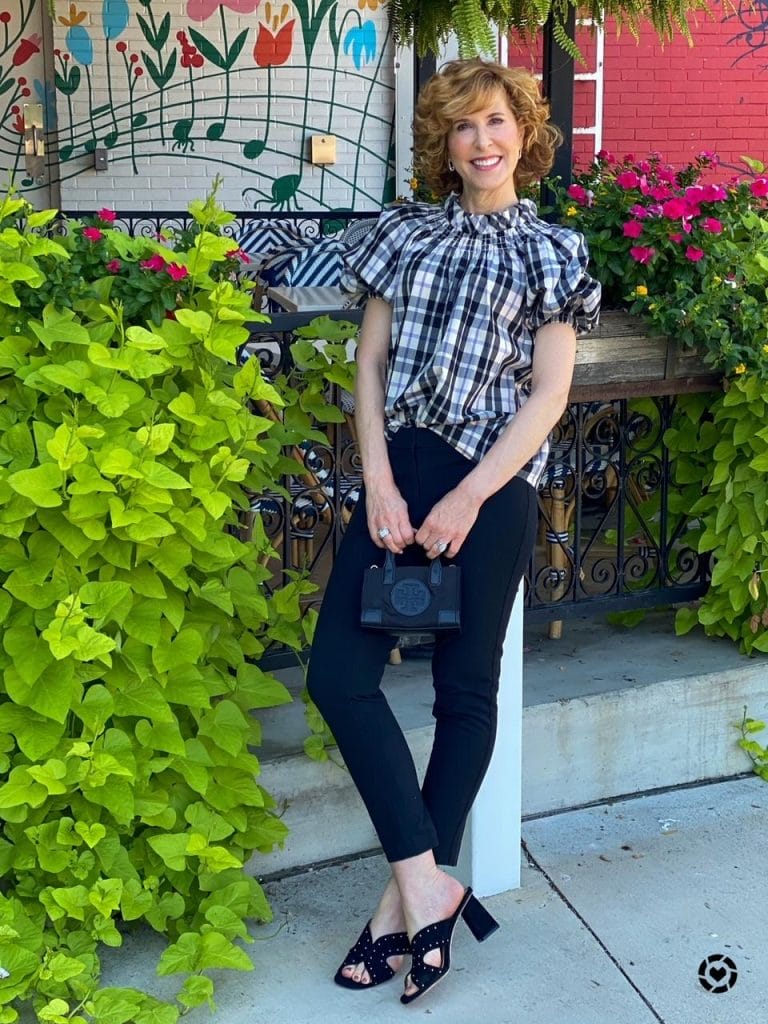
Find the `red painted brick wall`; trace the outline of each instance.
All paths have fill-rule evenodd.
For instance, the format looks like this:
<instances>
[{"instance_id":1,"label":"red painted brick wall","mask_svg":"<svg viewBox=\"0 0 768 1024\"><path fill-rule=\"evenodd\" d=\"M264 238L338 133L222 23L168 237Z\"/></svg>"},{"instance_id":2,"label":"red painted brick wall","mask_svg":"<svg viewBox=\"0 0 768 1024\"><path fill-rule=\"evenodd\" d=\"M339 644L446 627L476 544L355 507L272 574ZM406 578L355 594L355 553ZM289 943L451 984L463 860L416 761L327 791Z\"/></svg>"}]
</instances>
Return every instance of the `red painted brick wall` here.
<instances>
[{"instance_id":1,"label":"red painted brick wall","mask_svg":"<svg viewBox=\"0 0 768 1024\"><path fill-rule=\"evenodd\" d=\"M637 42L626 29L618 37L612 21L606 26L603 98L603 147L618 156L629 153L642 157L655 150L676 166L685 163L702 150L715 150L724 163L736 165L745 154L768 162L768 14L761 16L758 7L752 12L744 0L743 22L736 13L726 19L720 4L713 4L711 17L700 16L692 27L693 47L680 37L662 46L651 27L643 29ZM594 124L595 89L593 82L575 82L575 127ZM527 46L512 39L509 48L509 63L540 70L540 46ZM593 135L576 135L573 142L577 167L589 162L594 152ZM595 46L585 30L580 30L579 41L587 66L577 65L576 72L595 70ZM764 43L763 49L751 50L746 35L751 30L753 44ZM765 30L760 29L762 16L767 20Z\"/></svg>"}]
</instances>

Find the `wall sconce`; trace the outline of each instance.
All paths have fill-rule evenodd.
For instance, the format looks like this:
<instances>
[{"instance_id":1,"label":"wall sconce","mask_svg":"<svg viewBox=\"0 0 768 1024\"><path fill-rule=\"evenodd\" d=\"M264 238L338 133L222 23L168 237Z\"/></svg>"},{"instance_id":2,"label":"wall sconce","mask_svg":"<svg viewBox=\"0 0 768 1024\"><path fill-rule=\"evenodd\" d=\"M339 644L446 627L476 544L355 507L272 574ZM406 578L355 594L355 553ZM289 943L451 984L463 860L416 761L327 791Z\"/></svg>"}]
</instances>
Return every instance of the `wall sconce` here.
<instances>
[{"instance_id":1,"label":"wall sconce","mask_svg":"<svg viewBox=\"0 0 768 1024\"><path fill-rule=\"evenodd\" d=\"M311 162L316 165L334 164L336 161L336 137L331 135L311 136Z\"/></svg>"}]
</instances>

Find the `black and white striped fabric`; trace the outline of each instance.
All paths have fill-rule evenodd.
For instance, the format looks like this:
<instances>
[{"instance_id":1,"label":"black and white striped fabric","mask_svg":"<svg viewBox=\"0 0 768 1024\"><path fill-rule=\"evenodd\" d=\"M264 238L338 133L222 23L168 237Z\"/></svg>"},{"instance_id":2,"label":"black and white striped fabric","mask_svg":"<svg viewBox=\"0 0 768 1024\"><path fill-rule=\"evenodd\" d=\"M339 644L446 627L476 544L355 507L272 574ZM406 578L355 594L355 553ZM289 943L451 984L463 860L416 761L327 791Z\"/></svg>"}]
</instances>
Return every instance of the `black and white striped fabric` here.
<instances>
[{"instance_id":1,"label":"black and white striped fabric","mask_svg":"<svg viewBox=\"0 0 768 1024\"><path fill-rule=\"evenodd\" d=\"M479 461L527 399L535 332L549 322L565 322L585 333L597 323L601 285L587 274L588 253L582 234L538 219L534 202L523 199L503 212L481 215L464 213L455 194L441 206L407 203L383 211L375 228L347 255L340 285L353 294L362 290L385 299L393 306L393 326L385 401L386 428L390 435L405 424L429 427L469 459ZM547 442L517 474L536 486L547 460Z\"/></svg>"},{"instance_id":2,"label":"black and white striped fabric","mask_svg":"<svg viewBox=\"0 0 768 1024\"><path fill-rule=\"evenodd\" d=\"M340 239L307 237L298 225L289 221L266 224L256 224L244 230L238 240L240 248L247 252L259 277L269 286L295 286L300 285L325 286L338 285L342 268L342 254L345 250L345 245Z\"/></svg>"}]
</instances>

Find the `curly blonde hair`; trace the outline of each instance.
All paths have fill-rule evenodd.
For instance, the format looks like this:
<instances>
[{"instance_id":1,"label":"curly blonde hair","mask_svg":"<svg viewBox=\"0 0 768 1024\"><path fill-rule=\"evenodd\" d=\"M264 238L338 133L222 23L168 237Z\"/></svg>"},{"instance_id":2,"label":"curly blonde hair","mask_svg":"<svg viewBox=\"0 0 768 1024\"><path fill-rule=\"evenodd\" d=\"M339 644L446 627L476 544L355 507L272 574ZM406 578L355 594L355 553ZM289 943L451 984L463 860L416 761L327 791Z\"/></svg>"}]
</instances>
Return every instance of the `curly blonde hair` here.
<instances>
[{"instance_id":1,"label":"curly blonde hair","mask_svg":"<svg viewBox=\"0 0 768 1024\"><path fill-rule=\"evenodd\" d=\"M511 68L477 58L448 62L424 84L417 101L414 120L414 167L416 174L439 198L462 190L462 180L456 172L450 170L447 146L448 135L454 123L461 118L488 105L499 90L503 92L523 137L522 154L514 175L515 186L519 189L541 178L551 169L556 148L562 141L561 131L549 122L549 105L541 96L538 81L524 68Z\"/></svg>"}]
</instances>

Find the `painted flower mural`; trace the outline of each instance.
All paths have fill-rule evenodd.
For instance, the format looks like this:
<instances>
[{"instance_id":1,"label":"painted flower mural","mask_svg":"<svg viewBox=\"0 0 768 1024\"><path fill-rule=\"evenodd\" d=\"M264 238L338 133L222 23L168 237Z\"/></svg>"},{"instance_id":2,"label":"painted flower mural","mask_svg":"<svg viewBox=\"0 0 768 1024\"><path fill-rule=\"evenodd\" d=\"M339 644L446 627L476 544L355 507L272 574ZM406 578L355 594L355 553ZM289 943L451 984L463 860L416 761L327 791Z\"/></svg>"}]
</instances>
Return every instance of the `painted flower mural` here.
<instances>
[{"instance_id":1,"label":"painted flower mural","mask_svg":"<svg viewBox=\"0 0 768 1024\"><path fill-rule=\"evenodd\" d=\"M109 40L118 38L127 27L129 19L129 9L127 0L103 0L102 13L102 19L105 37Z\"/></svg>"},{"instance_id":2,"label":"painted flower mural","mask_svg":"<svg viewBox=\"0 0 768 1024\"><path fill-rule=\"evenodd\" d=\"M186 0L174 6L155 0L60 0L55 13L53 74L50 89L58 103L61 126L55 177L71 181L91 163L82 161L98 147L110 151L109 164L125 164L137 174L149 169L148 161L172 161L177 157L249 171L253 199L241 192L244 203L283 210L317 206L346 208L360 199L369 206L380 202L382 192L362 176L370 164L387 167L392 151L378 141L366 146L365 133L374 123L383 135L391 125L391 93L387 23L385 0ZM40 25L9 10L0 19L0 45L7 34L5 64L26 71L39 61L44 48L37 38ZM356 158L348 176L331 167L309 173L303 162L304 136L309 129L337 133ZM19 137L12 129L13 115L4 116L6 135ZM20 0L25 12L31 3L43 10L42 0ZM241 193L233 174L234 191Z\"/></svg>"},{"instance_id":3,"label":"painted flower mural","mask_svg":"<svg viewBox=\"0 0 768 1024\"><path fill-rule=\"evenodd\" d=\"M216 0L188 0L187 9L187 16L192 20L201 22L206 20L220 8L227 8L237 13L248 14L255 12L262 0L224 0L220 2Z\"/></svg>"},{"instance_id":4,"label":"painted flower mural","mask_svg":"<svg viewBox=\"0 0 768 1024\"><path fill-rule=\"evenodd\" d=\"M12 62L13 66L18 67L24 64L36 54L40 52L41 38L40 34L33 34L26 38L22 38L12 57Z\"/></svg>"},{"instance_id":5,"label":"painted flower mural","mask_svg":"<svg viewBox=\"0 0 768 1024\"><path fill-rule=\"evenodd\" d=\"M74 58L82 65L88 67L93 63L93 44L89 32L83 23L87 17L87 11L78 11L76 4L70 3L68 16L59 16L59 22L68 28L65 40L67 48Z\"/></svg>"},{"instance_id":6,"label":"painted flower mural","mask_svg":"<svg viewBox=\"0 0 768 1024\"><path fill-rule=\"evenodd\" d=\"M267 2L265 6L265 20L259 24L256 43L253 51L256 64L262 68L284 65L288 60L292 51L294 26L296 22L295 18L288 20L289 4L283 4L279 14L273 12L271 3Z\"/></svg>"},{"instance_id":7,"label":"painted flower mural","mask_svg":"<svg viewBox=\"0 0 768 1024\"><path fill-rule=\"evenodd\" d=\"M345 37L343 46L344 54L348 55L352 51L352 58L355 66L359 71L363 65L373 61L376 55L377 39L375 22L368 20L360 26L350 29Z\"/></svg>"}]
</instances>

